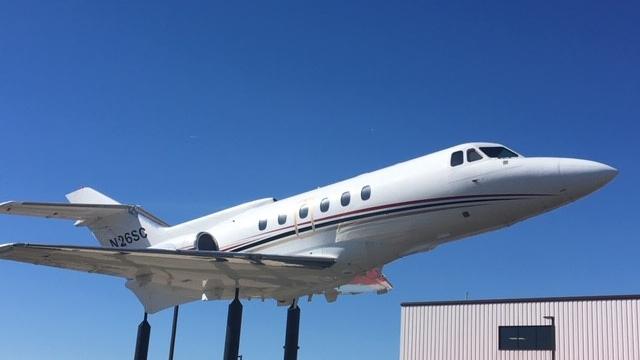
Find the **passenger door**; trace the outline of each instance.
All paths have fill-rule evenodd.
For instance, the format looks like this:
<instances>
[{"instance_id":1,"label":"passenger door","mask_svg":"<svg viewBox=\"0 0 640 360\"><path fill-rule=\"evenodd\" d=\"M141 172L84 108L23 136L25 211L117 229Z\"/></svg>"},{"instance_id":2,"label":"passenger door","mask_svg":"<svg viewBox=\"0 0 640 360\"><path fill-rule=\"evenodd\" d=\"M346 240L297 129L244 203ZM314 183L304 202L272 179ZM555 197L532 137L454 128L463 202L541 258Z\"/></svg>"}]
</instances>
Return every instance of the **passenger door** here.
<instances>
[{"instance_id":1,"label":"passenger door","mask_svg":"<svg viewBox=\"0 0 640 360\"><path fill-rule=\"evenodd\" d=\"M294 225L296 234L300 237L302 237L312 233L315 231L314 212L313 200L310 199L300 203L299 207L296 209L294 217L295 221ZM311 225L311 229L307 228Z\"/></svg>"}]
</instances>

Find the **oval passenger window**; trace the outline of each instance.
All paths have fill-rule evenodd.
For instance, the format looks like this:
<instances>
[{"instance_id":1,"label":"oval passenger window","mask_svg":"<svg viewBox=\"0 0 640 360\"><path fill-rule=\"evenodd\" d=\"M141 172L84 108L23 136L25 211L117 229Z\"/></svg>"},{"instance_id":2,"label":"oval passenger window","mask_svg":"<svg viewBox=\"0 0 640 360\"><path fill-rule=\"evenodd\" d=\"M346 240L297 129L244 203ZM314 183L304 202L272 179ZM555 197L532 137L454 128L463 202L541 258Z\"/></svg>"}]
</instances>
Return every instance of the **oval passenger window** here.
<instances>
[{"instance_id":1,"label":"oval passenger window","mask_svg":"<svg viewBox=\"0 0 640 360\"><path fill-rule=\"evenodd\" d=\"M341 197L341 205L344 207L349 205L350 201L350 193L348 192L344 192Z\"/></svg>"},{"instance_id":2,"label":"oval passenger window","mask_svg":"<svg viewBox=\"0 0 640 360\"><path fill-rule=\"evenodd\" d=\"M371 196L371 187L368 185L367 185L363 187L361 191L361 199L365 201L369 199Z\"/></svg>"},{"instance_id":3,"label":"oval passenger window","mask_svg":"<svg viewBox=\"0 0 640 360\"><path fill-rule=\"evenodd\" d=\"M299 210L299 218L302 219L306 218L308 214L308 210L309 210L307 206L302 206Z\"/></svg>"},{"instance_id":4,"label":"oval passenger window","mask_svg":"<svg viewBox=\"0 0 640 360\"><path fill-rule=\"evenodd\" d=\"M329 208L330 204L330 203L328 198L324 198L321 202L320 204L320 208L321 212L327 212Z\"/></svg>"}]
</instances>

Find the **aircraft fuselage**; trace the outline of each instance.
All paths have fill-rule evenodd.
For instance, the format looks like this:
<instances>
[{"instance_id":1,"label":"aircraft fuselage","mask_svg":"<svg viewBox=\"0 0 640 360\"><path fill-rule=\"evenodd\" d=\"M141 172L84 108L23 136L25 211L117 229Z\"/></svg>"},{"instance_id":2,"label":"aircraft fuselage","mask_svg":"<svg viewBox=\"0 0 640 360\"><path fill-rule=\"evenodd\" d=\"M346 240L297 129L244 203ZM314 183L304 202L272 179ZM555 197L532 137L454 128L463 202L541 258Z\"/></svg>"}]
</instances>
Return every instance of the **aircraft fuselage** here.
<instances>
[{"instance_id":1,"label":"aircraft fuselage","mask_svg":"<svg viewBox=\"0 0 640 360\"><path fill-rule=\"evenodd\" d=\"M335 257L338 261L335 271L348 275L378 267L409 254L430 250L444 243L503 227L561 206L596 190L612 179L618 171L609 166L591 161L562 158L526 158L513 153L516 157L489 157L481 148L502 146L497 144L471 143L457 146L278 201L268 201L220 221L207 222L207 217L170 228L176 233L175 237L156 246L162 248L193 249L197 233L207 232L213 236L220 250L225 251ZM453 166L453 153L463 151L462 162ZM472 148L479 157L466 153Z\"/></svg>"}]
</instances>

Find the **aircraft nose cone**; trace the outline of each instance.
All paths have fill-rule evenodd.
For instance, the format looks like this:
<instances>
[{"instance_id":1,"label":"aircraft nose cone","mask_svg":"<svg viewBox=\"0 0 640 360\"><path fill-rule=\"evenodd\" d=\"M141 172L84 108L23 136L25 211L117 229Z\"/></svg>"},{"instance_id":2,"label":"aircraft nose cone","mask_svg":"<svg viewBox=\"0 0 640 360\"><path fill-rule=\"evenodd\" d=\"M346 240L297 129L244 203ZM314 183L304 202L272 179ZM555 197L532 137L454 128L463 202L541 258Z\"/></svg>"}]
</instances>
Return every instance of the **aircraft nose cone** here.
<instances>
[{"instance_id":1,"label":"aircraft nose cone","mask_svg":"<svg viewBox=\"0 0 640 360\"><path fill-rule=\"evenodd\" d=\"M600 188L612 180L618 174L618 170L608 165L593 161L574 159L559 159L558 170L564 181L569 197L576 198L584 196Z\"/></svg>"}]
</instances>

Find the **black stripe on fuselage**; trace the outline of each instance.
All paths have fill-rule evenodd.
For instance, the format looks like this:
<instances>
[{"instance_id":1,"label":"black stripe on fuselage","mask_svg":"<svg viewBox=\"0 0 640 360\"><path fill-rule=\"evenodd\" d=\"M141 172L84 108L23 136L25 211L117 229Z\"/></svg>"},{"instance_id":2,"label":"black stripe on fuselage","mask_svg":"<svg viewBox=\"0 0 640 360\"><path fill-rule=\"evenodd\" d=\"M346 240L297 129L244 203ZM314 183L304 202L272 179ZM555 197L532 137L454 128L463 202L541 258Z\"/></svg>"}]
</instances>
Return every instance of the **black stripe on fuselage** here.
<instances>
[{"instance_id":1,"label":"black stripe on fuselage","mask_svg":"<svg viewBox=\"0 0 640 360\"><path fill-rule=\"evenodd\" d=\"M342 223L354 221L379 216L426 209L430 211L448 210L454 208L464 207L469 204L474 204L485 203L495 201L506 201L522 199L527 199L518 195L530 195L528 194L519 194L515 197L506 197L494 199L478 198L473 199L442 202L434 204L430 203L418 205L407 206L393 209L389 208L397 205L391 205L380 211L346 217L320 223L316 223L298 228L297 234L300 234L313 229L318 229ZM244 251L273 241L291 236L296 234L296 230L291 230L246 244L237 245L224 251ZM438 209L429 209L442 206L446 206L446 208ZM451 205L459 205L466 204L462 206L451 207ZM533 194L532 195L540 196L543 194Z\"/></svg>"}]
</instances>

